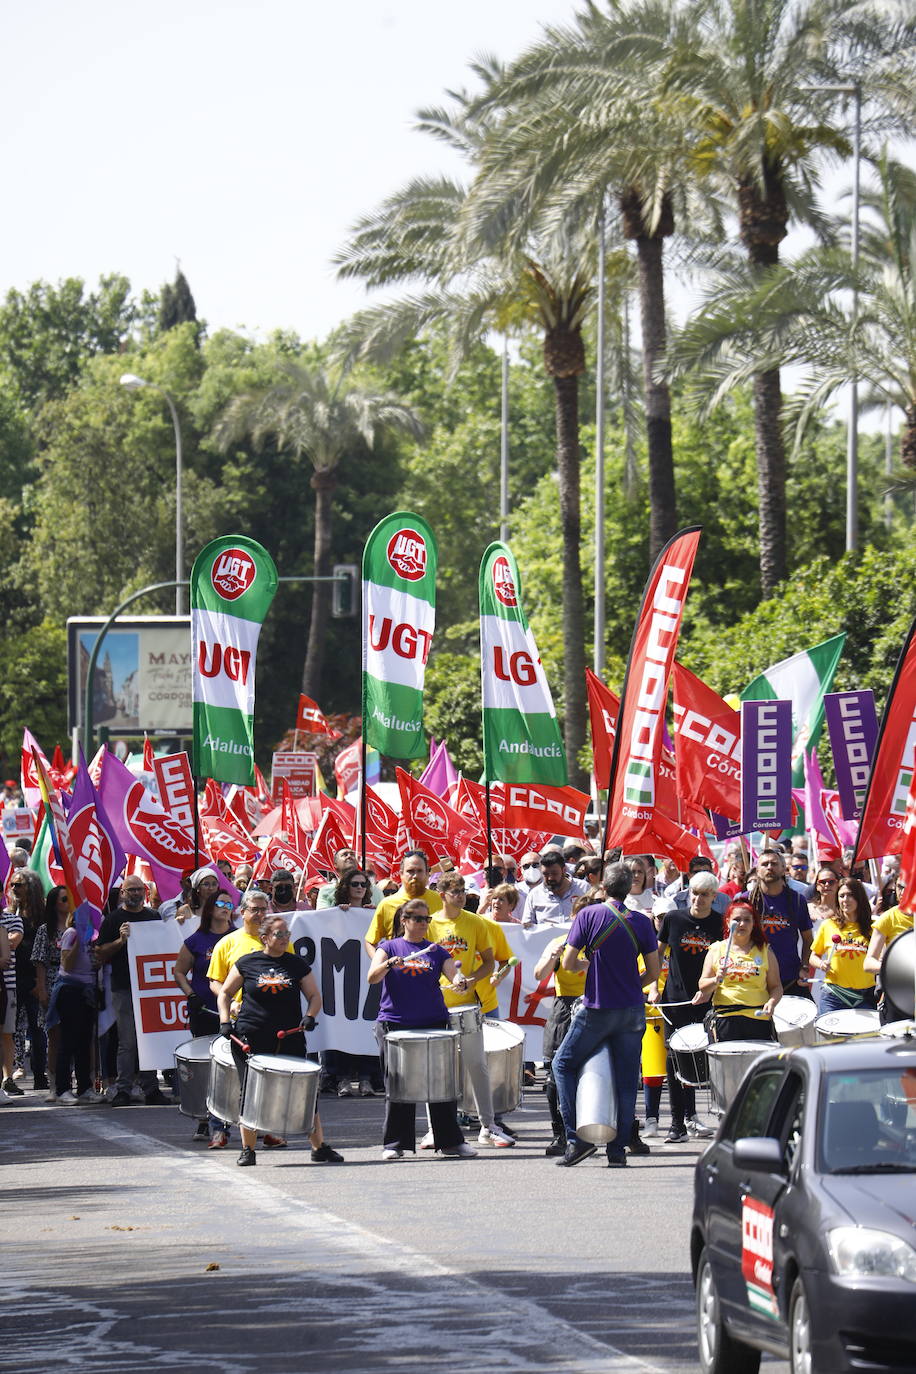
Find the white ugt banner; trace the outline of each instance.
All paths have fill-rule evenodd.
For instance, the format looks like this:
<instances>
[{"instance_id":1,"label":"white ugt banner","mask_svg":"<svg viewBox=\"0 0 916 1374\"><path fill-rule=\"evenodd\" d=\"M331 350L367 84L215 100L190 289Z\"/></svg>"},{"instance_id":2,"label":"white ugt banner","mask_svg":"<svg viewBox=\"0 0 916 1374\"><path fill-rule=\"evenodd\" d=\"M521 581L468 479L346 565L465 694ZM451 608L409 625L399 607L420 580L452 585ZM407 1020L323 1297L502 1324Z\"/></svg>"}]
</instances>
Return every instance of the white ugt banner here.
<instances>
[{"instance_id":1,"label":"white ugt banner","mask_svg":"<svg viewBox=\"0 0 916 1374\"><path fill-rule=\"evenodd\" d=\"M328 1048L367 1056L377 1053L374 1031L382 985L369 986L366 980L369 964L363 941L368 924L367 912L332 908L295 913L290 923L291 941L296 952L311 964L322 995L322 1009L315 1030L308 1035L309 1054ZM189 1037L185 998L173 980L175 956L194 927L190 922L181 926L173 921L133 924L128 949L140 1067L146 1069L173 1068L173 1051ZM519 962L499 985L499 1016L525 1027L525 1056L532 1060L541 1058L543 1029L553 1002L552 978L538 984L533 971L546 945L570 927L535 927L528 929L508 923L503 930Z\"/></svg>"}]
</instances>

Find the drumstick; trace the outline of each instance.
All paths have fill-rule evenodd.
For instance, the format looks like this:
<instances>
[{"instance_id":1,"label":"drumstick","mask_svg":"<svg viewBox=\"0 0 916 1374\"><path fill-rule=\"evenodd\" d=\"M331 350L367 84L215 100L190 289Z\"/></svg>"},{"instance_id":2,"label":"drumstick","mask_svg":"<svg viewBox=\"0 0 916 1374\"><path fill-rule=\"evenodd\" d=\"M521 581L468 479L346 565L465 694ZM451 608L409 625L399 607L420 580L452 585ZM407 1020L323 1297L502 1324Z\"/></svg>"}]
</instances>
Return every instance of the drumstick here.
<instances>
[{"instance_id":1,"label":"drumstick","mask_svg":"<svg viewBox=\"0 0 916 1374\"><path fill-rule=\"evenodd\" d=\"M286 1030L278 1031L275 1037L279 1040L283 1040L289 1036L302 1033L303 1029L301 1023L293 1028Z\"/></svg>"},{"instance_id":2,"label":"drumstick","mask_svg":"<svg viewBox=\"0 0 916 1374\"><path fill-rule=\"evenodd\" d=\"M389 965L394 963L397 967L404 963L422 956L439 947L436 943L431 943L424 948L409 955L396 955L388 959Z\"/></svg>"},{"instance_id":3,"label":"drumstick","mask_svg":"<svg viewBox=\"0 0 916 1374\"><path fill-rule=\"evenodd\" d=\"M734 918L730 924L728 938L723 959L720 961L719 972L717 978L717 986L721 986L726 975L729 956L737 923Z\"/></svg>"},{"instance_id":4,"label":"drumstick","mask_svg":"<svg viewBox=\"0 0 916 1374\"><path fill-rule=\"evenodd\" d=\"M511 968L515 967L519 962L518 956L513 956L500 968L499 968L491 975L490 980L492 986L497 986L504 978Z\"/></svg>"},{"instance_id":5,"label":"drumstick","mask_svg":"<svg viewBox=\"0 0 916 1374\"><path fill-rule=\"evenodd\" d=\"M243 1041L238 1037L233 1034L229 1038L239 1046L244 1053L250 1053L251 1048L249 1044Z\"/></svg>"},{"instance_id":6,"label":"drumstick","mask_svg":"<svg viewBox=\"0 0 916 1374\"><path fill-rule=\"evenodd\" d=\"M830 965L834 954L842 942L842 937L838 931L832 937L832 947L826 952L826 956L823 966L823 970L825 974L829 971Z\"/></svg>"}]
</instances>

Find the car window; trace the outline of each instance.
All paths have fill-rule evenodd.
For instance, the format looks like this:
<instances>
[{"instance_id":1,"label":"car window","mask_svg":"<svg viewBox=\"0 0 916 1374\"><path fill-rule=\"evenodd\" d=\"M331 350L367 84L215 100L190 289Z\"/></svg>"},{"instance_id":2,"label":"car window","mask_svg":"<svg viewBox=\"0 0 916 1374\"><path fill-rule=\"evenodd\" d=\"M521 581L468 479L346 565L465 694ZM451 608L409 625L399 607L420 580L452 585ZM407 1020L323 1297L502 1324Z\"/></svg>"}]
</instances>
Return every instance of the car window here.
<instances>
[{"instance_id":1,"label":"car window","mask_svg":"<svg viewBox=\"0 0 916 1374\"><path fill-rule=\"evenodd\" d=\"M764 1134L775 1099L784 1078L784 1070L780 1065L753 1073L723 1135L724 1139L735 1139L751 1136L760 1136Z\"/></svg>"},{"instance_id":2,"label":"car window","mask_svg":"<svg viewBox=\"0 0 916 1374\"><path fill-rule=\"evenodd\" d=\"M916 1070L897 1064L876 1069L838 1072L825 1075L818 1117L818 1140L820 1167L829 1172L897 1172L916 1173Z\"/></svg>"},{"instance_id":3,"label":"car window","mask_svg":"<svg viewBox=\"0 0 916 1374\"><path fill-rule=\"evenodd\" d=\"M784 1158L788 1170L790 1171L796 1158L801 1139L805 1094L805 1083L801 1074L790 1071L785 1076L783 1086L778 1096L768 1127L768 1134L779 1139L782 1145Z\"/></svg>"}]
</instances>

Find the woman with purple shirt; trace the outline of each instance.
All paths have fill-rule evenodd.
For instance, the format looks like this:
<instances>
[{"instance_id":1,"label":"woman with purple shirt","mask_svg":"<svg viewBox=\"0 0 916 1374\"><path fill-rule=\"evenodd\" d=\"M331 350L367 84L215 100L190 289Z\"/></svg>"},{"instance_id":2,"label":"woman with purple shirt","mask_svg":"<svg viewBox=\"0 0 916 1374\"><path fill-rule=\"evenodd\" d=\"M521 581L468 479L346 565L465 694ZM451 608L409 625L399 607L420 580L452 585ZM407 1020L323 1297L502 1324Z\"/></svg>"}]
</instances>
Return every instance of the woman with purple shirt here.
<instances>
[{"instance_id":1,"label":"woman with purple shirt","mask_svg":"<svg viewBox=\"0 0 916 1374\"><path fill-rule=\"evenodd\" d=\"M444 948L428 939L431 916L425 902L415 899L406 901L395 913L394 935L377 946L368 974L369 984L383 983L378 1020L379 1042L384 1062L384 1038L389 1032L404 1030L441 1030L449 1028L449 1019L439 980L441 974L450 980L455 991L464 992L467 986L459 965ZM393 1102L388 1096L382 1158L386 1161L401 1159L406 1151L416 1152L415 1103ZM436 1150L448 1157L461 1158L475 1157L477 1152L465 1143L457 1118L457 1101L428 1103ZM387 1064L383 1063L387 1081Z\"/></svg>"},{"instance_id":2,"label":"woman with purple shirt","mask_svg":"<svg viewBox=\"0 0 916 1374\"><path fill-rule=\"evenodd\" d=\"M219 1032L219 1017L215 997L207 977L207 970L214 947L225 935L235 928L233 904L227 892L221 890L207 893L201 905L199 927L183 943L174 964L174 980L187 998L188 1021L191 1037L215 1035ZM194 1139L205 1141L209 1135L209 1149L225 1148L229 1141L230 1124L211 1116L199 1123Z\"/></svg>"}]
</instances>

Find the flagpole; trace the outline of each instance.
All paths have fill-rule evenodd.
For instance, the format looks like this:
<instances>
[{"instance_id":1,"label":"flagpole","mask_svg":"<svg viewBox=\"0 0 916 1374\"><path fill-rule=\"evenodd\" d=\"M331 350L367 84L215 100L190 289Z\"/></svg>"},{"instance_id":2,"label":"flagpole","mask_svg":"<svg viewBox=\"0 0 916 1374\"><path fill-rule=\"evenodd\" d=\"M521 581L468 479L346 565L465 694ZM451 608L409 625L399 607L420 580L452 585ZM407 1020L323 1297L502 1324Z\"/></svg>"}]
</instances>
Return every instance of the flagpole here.
<instances>
[{"instance_id":1,"label":"flagpole","mask_svg":"<svg viewBox=\"0 0 916 1374\"><path fill-rule=\"evenodd\" d=\"M361 737L361 765L359 785L360 844L360 860L362 871L366 870L366 787L367 747L364 728Z\"/></svg>"},{"instance_id":2,"label":"flagpole","mask_svg":"<svg viewBox=\"0 0 916 1374\"><path fill-rule=\"evenodd\" d=\"M195 868L199 867L200 854L199 853L199 813L198 808L199 786L199 779L196 773L193 776L193 804Z\"/></svg>"},{"instance_id":3,"label":"flagpole","mask_svg":"<svg viewBox=\"0 0 916 1374\"><path fill-rule=\"evenodd\" d=\"M485 781L485 801L487 844L487 860L488 868L492 868L493 862L492 835L491 801L490 792L490 782L487 778Z\"/></svg>"}]
</instances>

